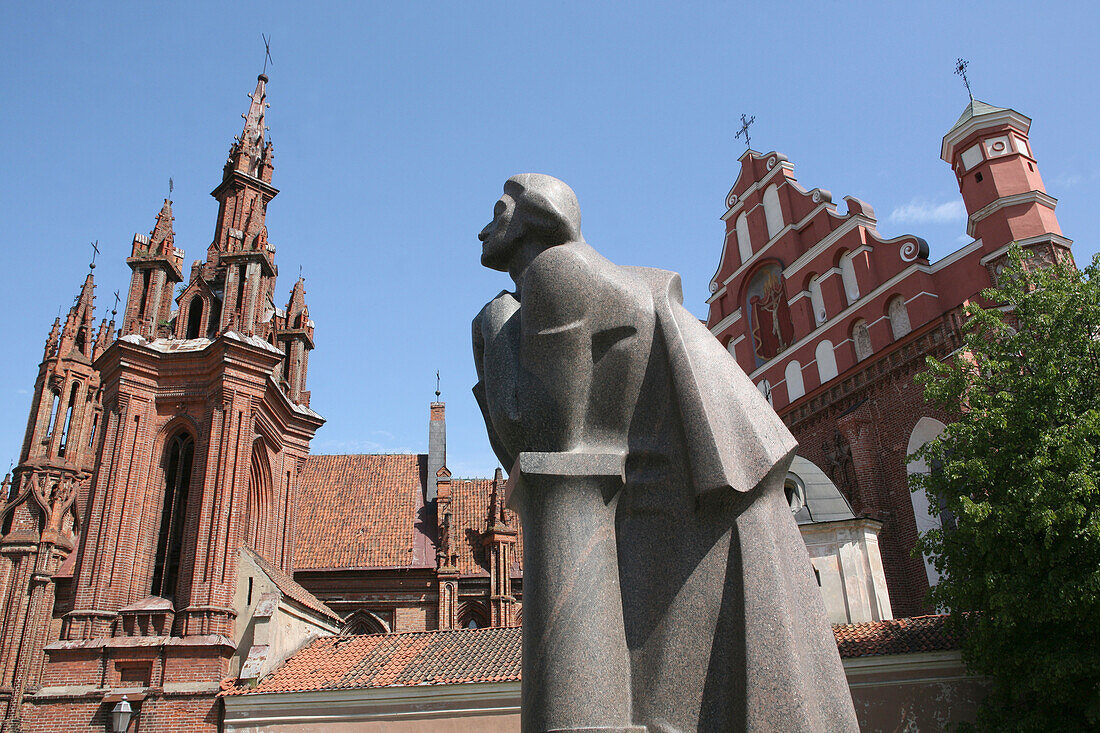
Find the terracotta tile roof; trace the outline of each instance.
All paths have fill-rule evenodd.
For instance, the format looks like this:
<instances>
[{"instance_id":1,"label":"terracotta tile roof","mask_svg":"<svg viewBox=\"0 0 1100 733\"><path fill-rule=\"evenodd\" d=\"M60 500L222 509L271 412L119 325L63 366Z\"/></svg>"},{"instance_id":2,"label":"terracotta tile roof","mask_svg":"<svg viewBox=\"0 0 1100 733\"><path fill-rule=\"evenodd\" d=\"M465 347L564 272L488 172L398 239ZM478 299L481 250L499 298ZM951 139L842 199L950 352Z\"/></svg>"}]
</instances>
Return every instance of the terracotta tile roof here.
<instances>
[{"instance_id":1,"label":"terracotta tile roof","mask_svg":"<svg viewBox=\"0 0 1100 733\"><path fill-rule=\"evenodd\" d=\"M461 575L487 575L489 570L488 558L481 544L481 537L487 528L489 508L493 479L455 479L451 483L453 517L459 531L454 540L458 558L457 565ZM512 574L522 573L522 533L517 536L516 562L510 570ZM504 513L508 526L519 531L520 525L518 515L505 508ZM502 482L500 500L503 501L503 486Z\"/></svg>"},{"instance_id":2,"label":"terracotta tile roof","mask_svg":"<svg viewBox=\"0 0 1100 733\"><path fill-rule=\"evenodd\" d=\"M223 694L257 694L331 689L510 681L520 679L521 627L454 630L319 638L293 656L253 689L235 688ZM948 650L958 648L957 642L944 628L945 616L918 617L832 627L842 658Z\"/></svg>"},{"instance_id":3,"label":"terracotta tile roof","mask_svg":"<svg viewBox=\"0 0 1100 733\"><path fill-rule=\"evenodd\" d=\"M521 628L484 628L477 629L354 636L323 637L314 641L251 689L235 688L225 691L223 695L256 694L334 689L514 681L520 679Z\"/></svg>"},{"instance_id":4,"label":"terracotta tile roof","mask_svg":"<svg viewBox=\"0 0 1100 733\"><path fill-rule=\"evenodd\" d=\"M298 519L294 565L295 570L413 567L435 567L434 545L435 520L423 503L423 483L426 470L426 456L422 454L397 454L393 455L316 455L308 457L299 479Z\"/></svg>"},{"instance_id":5,"label":"terracotta tile roof","mask_svg":"<svg viewBox=\"0 0 1100 733\"><path fill-rule=\"evenodd\" d=\"M274 566L251 548L246 546L242 548L285 596L334 622L338 625L342 625L343 621L341 617L290 577Z\"/></svg>"},{"instance_id":6,"label":"terracotta tile roof","mask_svg":"<svg viewBox=\"0 0 1100 733\"><path fill-rule=\"evenodd\" d=\"M841 658L937 651L955 649L959 646L957 638L945 626L947 615L929 615L916 617L846 625L837 625L833 627Z\"/></svg>"}]
</instances>

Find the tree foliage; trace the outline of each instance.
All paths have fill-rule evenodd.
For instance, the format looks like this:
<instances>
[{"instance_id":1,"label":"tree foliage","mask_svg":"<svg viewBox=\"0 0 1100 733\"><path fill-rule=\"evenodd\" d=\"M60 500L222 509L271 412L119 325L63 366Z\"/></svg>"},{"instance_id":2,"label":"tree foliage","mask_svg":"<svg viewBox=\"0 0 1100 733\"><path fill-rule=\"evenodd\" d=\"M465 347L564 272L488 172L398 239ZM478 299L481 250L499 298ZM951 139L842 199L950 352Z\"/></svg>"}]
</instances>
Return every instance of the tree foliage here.
<instances>
[{"instance_id":1,"label":"tree foliage","mask_svg":"<svg viewBox=\"0 0 1100 733\"><path fill-rule=\"evenodd\" d=\"M917 452L933 470L915 478L944 527L922 535L917 549L929 555L942 577L931 593L933 603L952 612L952 621L962 634L963 656L971 672L990 677L993 690L978 716L979 729L1002 731L1080 731L1100 728L1100 453L1100 256L1082 272L1070 266L1038 267L1016 248L996 288L982 293L995 306L969 306L964 348L943 363L929 358L929 371L920 377L927 396L955 418L940 437Z\"/></svg>"}]
</instances>

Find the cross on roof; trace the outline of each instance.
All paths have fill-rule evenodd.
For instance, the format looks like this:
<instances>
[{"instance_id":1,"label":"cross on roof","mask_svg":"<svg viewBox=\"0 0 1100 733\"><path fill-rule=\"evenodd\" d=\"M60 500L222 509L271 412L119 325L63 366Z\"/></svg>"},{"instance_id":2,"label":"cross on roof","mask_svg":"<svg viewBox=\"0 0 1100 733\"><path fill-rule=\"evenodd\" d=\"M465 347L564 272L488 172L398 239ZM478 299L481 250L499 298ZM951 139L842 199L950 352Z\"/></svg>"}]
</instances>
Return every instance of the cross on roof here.
<instances>
[{"instance_id":1,"label":"cross on roof","mask_svg":"<svg viewBox=\"0 0 1100 733\"><path fill-rule=\"evenodd\" d=\"M263 71L262 73L266 74L266 67L269 62L273 63L270 54L270 36L261 33L261 37L263 40L265 47L265 57Z\"/></svg>"},{"instance_id":2,"label":"cross on roof","mask_svg":"<svg viewBox=\"0 0 1100 733\"><path fill-rule=\"evenodd\" d=\"M90 244L93 249L93 254L90 266L91 270L95 268L95 259L99 252L98 245L98 240L96 240Z\"/></svg>"},{"instance_id":3,"label":"cross on roof","mask_svg":"<svg viewBox=\"0 0 1100 733\"><path fill-rule=\"evenodd\" d=\"M735 136L737 138L744 136L747 149L750 145L749 129L750 125L754 123L755 119L755 115L746 119L746 114L741 114L741 120L742 126Z\"/></svg>"},{"instance_id":4,"label":"cross on roof","mask_svg":"<svg viewBox=\"0 0 1100 733\"><path fill-rule=\"evenodd\" d=\"M120 295L118 289L114 293L114 300L115 298L114 306L112 310L112 317L117 313L117 306L120 299Z\"/></svg>"},{"instance_id":5,"label":"cross on roof","mask_svg":"<svg viewBox=\"0 0 1100 733\"><path fill-rule=\"evenodd\" d=\"M436 374L437 380L437 385L435 393L437 399L441 396L440 387L440 373L438 369Z\"/></svg>"},{"instance_id":6,"label":"cross on roof","mask_svg":"<svg viewBox=\"0 0 1100 733\"><path fill-rule=\"evenodd\" d=\"M961 77L968 92L969 96L972 102L974 99L968 80L967 73L968 61L960 57L956 62L955 74Z\"/></svg>"}]
</instances>

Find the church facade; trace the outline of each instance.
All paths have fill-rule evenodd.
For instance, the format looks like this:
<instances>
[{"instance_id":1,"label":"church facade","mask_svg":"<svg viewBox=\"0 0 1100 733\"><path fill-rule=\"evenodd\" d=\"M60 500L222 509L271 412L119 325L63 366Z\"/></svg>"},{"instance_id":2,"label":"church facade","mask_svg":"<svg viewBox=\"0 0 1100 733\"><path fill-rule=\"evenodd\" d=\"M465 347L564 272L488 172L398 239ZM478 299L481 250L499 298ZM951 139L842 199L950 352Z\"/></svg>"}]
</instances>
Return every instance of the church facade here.
<instances>
[{"instance_id":1,"label":"church facade","mask_svg":"<svg viewBox=\"0 0 1100 733\"><path fill-rule=\"evenodd\" d=\"M781 153L743 153L740 174L726 197L725 234L719 266L711 282L707 324L769 400L800 443L799 453L827 472L858 515L881 521L879 542L893 611L899 618L926 612L925 593L937 577L930 564L910 554L919 533L933 526L926 498L909 490L908 474L928 468L908 456L943 430L945 417L927 403L913 377L925 370L925 357L944 358L959 349L964 306L995 282L1014 241L1039 262L1071 260L1070 241L1062 236L1054 211L1056 200L1046 193L1028 137L1031 120L1018 112L972 100L942 140L941 157L954 171L968 216L966 233L972 241L936 262L930 261L927 242L912 234L885 240L877 231L875 212L869 204L849 196L841 213L827 190L803 188L795 178L793 165Z\"/></svg>"}]
</instances>

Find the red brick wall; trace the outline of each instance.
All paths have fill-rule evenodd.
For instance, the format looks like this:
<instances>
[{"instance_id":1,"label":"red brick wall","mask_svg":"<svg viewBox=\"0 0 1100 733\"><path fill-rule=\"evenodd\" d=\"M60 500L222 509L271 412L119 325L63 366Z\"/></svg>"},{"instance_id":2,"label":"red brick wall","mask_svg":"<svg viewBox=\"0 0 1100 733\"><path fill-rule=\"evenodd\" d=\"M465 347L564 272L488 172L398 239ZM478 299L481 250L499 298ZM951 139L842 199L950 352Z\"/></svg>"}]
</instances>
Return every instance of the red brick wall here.
<instances>
[{"instance_id":1,"label":"red brick wall","mask_svg":"<svg viewBox=\"0 0 1100 733\"><path fill-rule=\"evenodd\" d=\"M907 471L907 446L914 426L925 415L946 422L950 419L924 400L923 390L913 378L925 370L926 355L945 356L956 344L947 320L913 333L893 347L876 354L803 399L780 413L800 444L799 453L829 473L851 504L855 514L870 516L883 522L879 543L894 617L916 616L929 610L924 600L929 586L922 559L911 554L917 535ZM832 467L825 445L833 442L838 431L851 448L852 480L847 482Z\"/></svg>"},{"instance_id":2,"label":"red brick wall","mask_svg":"<svg viewBox=\"0 0 1100 733\"><path fill-rule=\"evenodd\" d=\"M149 695L143 701L131 703L138 713L130 729L130 733L215 733L218 729L220 702L211 693L206 695ZM22 730L26 733L101 733L109 729L109 715L114 703L103 703L98 695L94 698L59 698L51 700L25 702L22 709Z\"/></svg>"}]
</instances>

